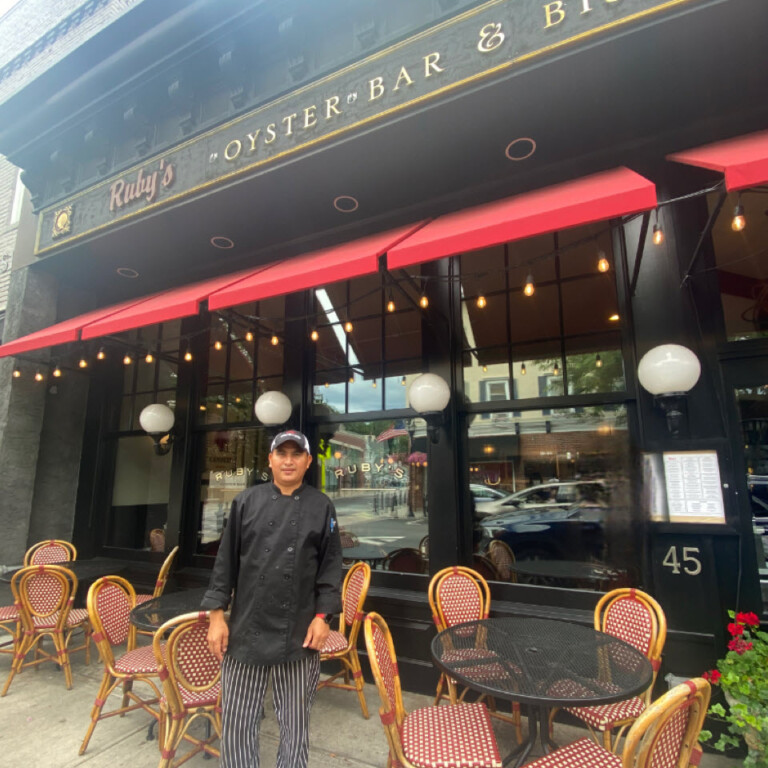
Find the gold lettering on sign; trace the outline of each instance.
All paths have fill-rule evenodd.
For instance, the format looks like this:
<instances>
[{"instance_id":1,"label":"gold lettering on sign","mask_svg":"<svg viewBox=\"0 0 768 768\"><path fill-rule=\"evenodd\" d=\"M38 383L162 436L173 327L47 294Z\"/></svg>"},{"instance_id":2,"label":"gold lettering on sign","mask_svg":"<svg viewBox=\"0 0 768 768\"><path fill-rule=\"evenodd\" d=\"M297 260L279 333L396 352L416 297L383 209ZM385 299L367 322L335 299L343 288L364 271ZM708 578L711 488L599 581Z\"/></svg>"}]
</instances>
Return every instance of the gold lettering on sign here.
<instances>
[{"instance_id":1,"label":"gold lettering on sign","mask_svg":"<svg viewBox=\"0 0 768 768\"><path fill-rule=\"evenodd\" d=\"M225 148L224 154L225 160L230 162L235 160L240 154L242 147L240 140L236 139L230 141Z\"/></svg>"},{"instance_id":2,"label":"gold lettering on sign","mask_svg":"<svg viewBox=\"0 0 768 768\"><path fill-rule=\"evenodd\" d=\"M592 11L592 9L590 5L590 0L582 0L582 8L581 13L582 15L588 13Z\"/></svg>"},{"instance_id":3,"label":"gold lettering on sign","mask_svg":"<svg viewBox=\"0 0 768 768\"><path fill-rule=\"evenodd\" d=\"M250 141L250 146L248 151L251 153L256 150L256 142L261 132L260 128L253 133L248 133L247 137Z\"/></svg>"},{"instance_id":4,"label":"gold lettering on sign","mask_svg":"<svg viewBox=\"0 0 768 768\"><path fill-rule=\"evenodd\" d=\"M305 130L306 129L313 127L317 124L317 118L316 113L317 107L313 105L304 109L304 122L303 126Z\"/></svg>"},{"instance_id":5,"label":"gold lettering on sign","mask_svg":"<svg viewBox=\"0 0 768 768\"><path fill-rule=\"evenodd\" d=\"M425 69L425 77L428 78L434 73L442 73L446 69L437 65L440 58L440 52L434 52L424 57Z\"/></svg>"},{"instance_id":6,"label":"gold lettering on sign","mask_svg":"<svg viewBox=\"0 0 768 768\"><path fill-rule=\"evenodd\" d=\"M401 69L395 84L393 91L398 91L402 82L408 85L413 85L413 80L410 76L405 66L404 65Z\"/></svg>"},{"instance_id":7,"label":"gold lettering on sign","mask_svg":"<svg viewBox=\"0 0 768 768\"><path fill-rule=\"evenodd\" d=\"M492 51L499 47L503 42L505 38L501 23L488 23L480 31L480 40L476 48L482 53L487 53Z\"/></svg>"},{"instance_id":8,"label":"gold lettering on sign","mask_svg":"<svg viewBox=\"0 0 768 768\"><path fill-rule=\"evenodd\" d=\"M565 17L565 12L563 8L563 0L553 0L555 1L543 5L546 19L545 28L549 28L562 22Z\"/></svg>"},{"instance_id":9,"label":"gold lettering on sign","mask_svg":"<svg viewBox=\"0 0 768 768\"><path fill-rule=\"evenodd\" d=\"M327 99L325 103L326 105L326 110L325 119L328 120L334 115L341 115L342 113L338 107L340 100L340 96L334 96Z\"/></svg>"},{"instance_id":10,"label":"gold lettering on sign","mask_svg":"<svg viewBox=\"0 0 768 768\"><path fill-rule=\"evenodd\" d=\"M286 136L289 136L293 134L293 129L292 122L297 116L296 112L290 115L283 118L281 122L286 123Z\"/></svg>"},{"instance_id":11,"label":"gold lettering on sign","mask_svg":"<svg viewBox=\"0 0 768 768\"><path fill-rule=\"evenodd\" d=\"M276 123L270 123L266 128L266 135L270 138L265 138L264 143L266 145L270 144L275 141L276 137Z\"/></svg>"},{"instance_id":12,"label":"gold lettering on sign","mask_svg":"<svg viewBox=\"0 0 768 768\"><path fill-rule=\"evenodd\" d=\"M374 78L369 81L370 91L370 96L369 101L373 101L379 98L383 95L385 91L383 83L383 77L379 76L379 77Z\"/></svg>"}]
</instances>

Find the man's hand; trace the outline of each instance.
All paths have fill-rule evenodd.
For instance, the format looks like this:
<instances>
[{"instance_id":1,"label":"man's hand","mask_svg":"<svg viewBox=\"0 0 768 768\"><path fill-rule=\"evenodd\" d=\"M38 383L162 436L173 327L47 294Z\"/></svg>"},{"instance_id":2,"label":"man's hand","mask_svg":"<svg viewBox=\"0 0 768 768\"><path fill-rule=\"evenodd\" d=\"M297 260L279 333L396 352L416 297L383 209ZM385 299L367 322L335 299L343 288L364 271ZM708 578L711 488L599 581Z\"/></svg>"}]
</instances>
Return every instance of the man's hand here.
<instances>
[{"instance_id":1,"label":"man's hand","mask_svg":"<svg viewBox=\"0 0 768 768\"><path fill-rule=\"evenodd\" d=\"M208 646L212 654L221 662L228 646L229 630L227 623L224 617L224 611L220 609L210 611L210 622L207 637Z\"/></svg>"},{"instance_id":2,"label":"man's hand","mask_svg":"<svg viewBox=\"0 0 768 768\"><path fill-rule=\"evenodd\" d=\"M303 647L308 647L315 650L321 650L330 632L330 628L324 619L320 617L315 617L309 627L306 636L304 640Z\"/></svg>"}]
</instances>

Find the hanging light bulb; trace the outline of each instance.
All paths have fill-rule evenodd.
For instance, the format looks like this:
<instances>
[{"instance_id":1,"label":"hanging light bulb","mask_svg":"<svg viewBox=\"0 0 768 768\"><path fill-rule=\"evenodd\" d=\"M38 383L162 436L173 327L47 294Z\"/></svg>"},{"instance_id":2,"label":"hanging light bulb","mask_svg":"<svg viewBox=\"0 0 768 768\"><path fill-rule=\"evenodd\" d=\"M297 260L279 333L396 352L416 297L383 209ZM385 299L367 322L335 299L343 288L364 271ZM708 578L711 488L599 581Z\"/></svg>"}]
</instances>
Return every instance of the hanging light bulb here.
<instances>
[{"instance_id":1,"label":"hanging light bulb","mask_svg":"<svg viewBox=\"0 0 768 768\"><path fill-rule=\"evenodd\" d=\"M734 211L734 216L731 223L731 227L733 231L738 232L743 231L746 226L746 221L744 209L741 203L741 195L739 195L737 205Z\"/></svg>"},{"instance_id":2,"label":"hanging light bulb","mask_svg":"<svg viewBox=\"0 0 768 768\"><path fill-rule=\"evenodd\" d=\"M372 388L376 389L377 387L377 382L375 378L372 382Z\"/></svg>"},{"instance_id":3,"label":"hanging light bulb","mask_svg":"<svg viewBox=\"0 0 768 768\"><path fill-rule=\"evenodd\" d=\"M193 358L193 356L189 347L189 345L187 345L186 350L184 356L184 360L187 362L191 362Z\"/></svg>"},{"instance_id":4,"label":"hanging light bulb","mask_svg":"<svg viewBox=\"0 0 768 768\"><path fill-rule=\"evenodd\" d=\"M621 319L618 313L613 313L615 314L610 315L608 319L611 322L617 322Z\"/></svg>"},{"instance_id":5,"label":"hanging light bulb","mask_svg":"<svg viewBox=\"0 0 768 768\"><path fill-rule=\"evenodd\" d=\"M482 368L483 372L487 372L488 370L488 369L487 365L483 365Z\"/></svg>"},{"instance_id":6,"label":"hanging light bulb","mask_svg":"<svg viewBox=\"0 0 768 768\"><path fill-rule=\"evenodd\" d=\"M329 388L329 383L327 380L324 384L325 388Z\"/></svg>"},{"instance_id":7,"label":"hanging light bulb","mask_svg":"<svg viewBox=\"0 0 768 768\"><path fill-rule=\"evenodd\" d=\"M17 367L15 367L12 374L14 378L20 378L22 374L21 370Z\"/></svg>"},{"instance_id":8,"label":"hanging light bulb","mask_svg":"<svg viewBox=\"0 0 768 768\"><path fill-rule=\"evenodd\" d=\"M149 349L145 357L145 362L149 364L150 363L154 362L154 357L151 351Z\"/></svg>"},{"instance_id":9,"label":"hanging light bulb","mask_svg":"<svg viewBox=\"0 0 768 768\"><path fill-rule=\"evenodd\" d=\"M235 399L235 403L238 404L241 402L241 398L240 396L236 396Z\"/></svg>"},{"instance_id":10,"label":"hanging light bulb","mask_svg":"<svg viewBox=\"0 0 768 768\"><path fill-rule=\"evenodd\" d=\"M42 382L44 378L42 373L38 370L37 370L34 376L35 381L38 382Z\"/></svg>"},{"instance_id":11,"label":"hanging light bulb","mask_svg":"<svg viewBox=\"0 0 768 768\"><path fill-rule=\"evenodd\" d=\"M222 409L223 407L222 403L221 402L217 402L216 404L216 408L218 409Z\"/></svg>"},{"instance_id":12,"label":"hanging light bulb","mask_svg":"<svg viewBox=\"0 0 768 768\"><path fill-rule=\"evenodd\" d=\"M248 330L245 335L245 340L249 342L252 342L254 338L254 335L252 331Z\"/></svg>"},{"instance_id":13,"label":"hanging light bulb","mask_svg":"<svg viewBox=\"0 0 768 768\"><path fill-rule=\"evenodd\" d=\"M81 369L84 369L88 367L88 362L86 358L85 357L81 357L78 364Z\"/></svg>"},{"instance_id":14,"label":"hanging light bulb","mask_svg":"<svg viewBox=\"0 0 768 768\"><path fill-rule=\"evenodd\" d=\"M477 303L477 307L481 309L485 308L487 305L487 301L484 295L479 295L476 302Z\"/></svg>"},{"instance_id":15,"label":"hanging light bulb","mask_svg":"<svg viewBox=\"0 0 768 768\"><path fill-rule=\"evenodd\" d=\"M128 353L126 353L123 359L124 366L125 365L130 365L133 361L131 355Z\"/></svg>"},{"instance_id":16,"label":"hanging light bulb","mask_svg":"<svg viewBox=\"0 0 768 768\"><path fill-rule=\"evenodd\" d=\"M396 308L395 303L393 300L391 293L390 292L389 297L387 304L387 311L391 313L395 312Z\"/></svg>"},{"instance_id":17,"label":"hanging light bulb","mask_svg":"<svg viewBox=\"0 0 768 768\"><path fill-rule=\"evenodd\" d=\"M401 386L405 386L406 384L406 377L404 376L403 375L400 382Z\"/></svg>"},{"instance_id":18,"label":"hanging light bulb","mask_svg":"<svg viewBox=\"0 0 768 768\"><path fill-rule=\"evenodd\" d=\"M608 272L610 269L610 263L607 258L604 251L600 250L598 253L599 258L597 266L599 272L604 273Z\"/></svg>"},{"instance_id":19,"label":"hanging light bulb","mask_svg":"<svg viewBox=\"0 0 768 768\"><path fill-rule=\"evenodd\" d=\"M355 382L355 378L354 373L352 373L349 378L349 383L352 384Z\"/></svg>"},{"instance_id":20,"label":"hanging light bulb","mask_svg":"<svg viewBox=\"0 0 768 768\"><path fill-rule=\"evenodd\" d=\"M61 377L62 373L60 367L56 364L53 369L52 374L53 376L57 378Z\"/></svg>"},{"instance_id":21,"label":"hanging light bulb","mask_svg":"<svg viewBox=\"0 0 768 768\"><path fill-rule=\"evenodd\" d=\"M601 368L603 364L600 354L597 354L596 357L595 364L597 368Z\"/></svg>"},{"instance_id":22,"label":"hanging light bulb","mask_svg":"<svg viewBox=\"0 0 768 768\"><path fill-rule=\"evenodd\" d=\"M520 372L522 376L526 375L527 371L526 372L526 367L525 363L522 363L521 367L521 371Z\"/></svg>"},{"instance_id":23,"label":"hanging light bulb","mask_svg":"<svg viewBox=\"0 0 768 768\"><path fill-rule=\"evenodd\" d=\"M98 352L96 356L98 360L104 360L106 357L105 351L103 347L101 347Z\"/></svg>"},{"instance_id":24,"label":"hanging light bulb","mask_svg":"<svg viewBox=\"0 0 768 768\"><path fill-rule=\"evenodd\" d=\"M317 341L319 337L319 332L315 329L313 329L310 335L311 340L313 341Z\"/></svg>"},{"instance_id":25,"label":"hanging light bulb","mask_svg":"<svg viewBox=\"0 0 768 768\"><path fill-rule=\"evenodd\" d=\"M222 351L223 346L222 342L218 339L214 342L214 349L218 351Z\"/></svg>"},{"instance_id":26,"label":"hanging light bulb","mask_svg":"<svg viewBox=\"0 0 768 768\"><path fill-rule=\"evenodd\" d=\"M207 409L206 405L205 404L201 404L199 407L199 410L202 411L206 411Z\"/></svg>"},{"instance_id":27,"label":"hanging light bulb","mask_svg":"<svg viewBox=\"0 0 768 768\"><path fill-rule=\"evenodd\" d=\"M421 308L426 309L429 305L429 301L426 295L422 294L419 300L419 304Z\"/></svg>"},{"instance_id":28,"label":"hanging light bulb","mask_svg":"<svg viewBox=\"0 0 768 768\"><path fill-rule=\"evenodd\" d=\"M559 366L557 362L556 362L553 369L553 375L555 376L559 376L560 372Z\"/></svg>"},{"instance_id":29,"label":"hanging light bulb","mask_svg":"<svg viewBox=\"0 0 768 768\"><path fill-rule=\"evenodd\" d=\"M657 246L661 245L664 241L664 233L659 224L655 224L653 228L653 232L652 239L653 244Z\"/></svg>"},{"instance_id":30,"label":"hanging light bulb","mask_svg":"<svg viewBox=\"0 0 768 768\"><path fill-rule=\"evenodd\" d=\"M351 321L347 321L344 326L344 328L347 333L351 333L353 330L353 325Z\"/></svg>"},{"instance_id":31,"label":"hanging light bulb","mask_svg":"<svg viewBox=\"0 0 768 768\"><path fill-rule=\"evenodd\" d=\"M275 335L274 334L271 338L270 343L271 341L272 346L277 346L279 343L279 338Z\"/></svg>"},{"instance_id":32,"label":"hanging light bulb","mask_svg":"<svg viewBox=\"0 0 768 768\"><path fill-rule=\"evenodd\" d=\"M535 293L535 287L532 275L530 273L526 279L526 281L523 290L524 294L529 297Z\"/></svg>"}]
</instances>

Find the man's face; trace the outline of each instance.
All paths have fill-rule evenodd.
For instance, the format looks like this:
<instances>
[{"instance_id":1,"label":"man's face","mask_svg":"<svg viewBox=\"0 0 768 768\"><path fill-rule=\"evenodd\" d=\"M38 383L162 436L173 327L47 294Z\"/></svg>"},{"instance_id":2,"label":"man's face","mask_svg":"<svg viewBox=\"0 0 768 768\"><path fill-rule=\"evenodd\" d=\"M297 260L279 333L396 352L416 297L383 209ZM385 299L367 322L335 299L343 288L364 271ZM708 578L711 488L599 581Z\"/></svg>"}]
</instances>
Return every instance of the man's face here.
<instances>
[{"instance_id":1,"label":"man's face","mask_svg":"<svg viewBox=\"0 0 768 768\"><path fill-rule=\"evenodd\" d=\"M305 451L296 443L291 440L278 446L269 455L269 465L272 471L275 482L278 486L289 486L300 484L312 461L312 456Z\"/></svg>"}]
</instances>

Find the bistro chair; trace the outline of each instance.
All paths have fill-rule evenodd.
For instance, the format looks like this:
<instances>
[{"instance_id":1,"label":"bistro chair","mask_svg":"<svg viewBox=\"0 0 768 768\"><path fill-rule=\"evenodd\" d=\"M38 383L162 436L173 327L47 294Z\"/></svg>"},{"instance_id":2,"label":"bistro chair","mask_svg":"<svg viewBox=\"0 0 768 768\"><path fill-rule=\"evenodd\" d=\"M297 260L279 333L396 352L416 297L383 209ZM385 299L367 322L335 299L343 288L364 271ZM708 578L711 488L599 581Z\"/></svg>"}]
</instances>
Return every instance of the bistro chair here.
<instances>
[{"instance_id":1,"label":"bistro chair","mask_svg":"<svg viewBox=\"0 0 768 768\"><path fill-rule=\"evenodd\" d=\"M512 583L517 583L517 575L512 567L516 562L514 554L510 547L503 541L495 539L490 542L488 549L488 558L493 564L501 580Z\"/></svg>"},{"instance_id":2,"label":"bistro chair","mask_svg":"<svg viewBox=\"0 0 768 768\"><path fill-rule=\"evenodd\" d=\"M417 548L399 548L388 553L383 562L383 569L404 573L416 573L421 574L426 573L427 564L425 558Z\"/></svg>"},{"instance_id":3,"label":"bistro chair","mask_svg":"<svg viewBox=\"0 0 768 768\"><path fill-rule=\"evenodd\" d=\"M90 662L91 627L86 610L71 608L78 583L77 576L62 566L40 564L19 569L12 578L11 587L19 613L21 628L16 634L14 642L14 657L9 675L0 696L5 696L14 678L23 668L37 665L46 661L53 661L63 669L67 689L72 689L72 675L69 655L71 651L86 649L86 663ZM75 629L83 629L85 636L84 645L69 649L70 639ZM50 637L54 645L55 653L46 652L41 646L44 637ZM32 650L35 656L29 661L24 661Z\"/></svg>"},{"instance_id":4,"label":"bistro chair","mask_svg":"<svg viewBox=\"0 0 768 768\"><path fill-rule=\"evenodd\" d=\"M339 618L339 631L331 630L321 651L321 661L338 660L342 663L342 669L328 678L319 682L318 688L331 687L347 690L356 690L364 718L368 719L369 715L364 693L364 684L362 671L357 651L357 640L364 616L363 608L371 578L371 567L366 563L358 562L349 569L344 580L342 591L342 612ZM344 675L344 683L335 682L340 675ZM350 674L353 681L350 685Z\"/></svg>"},{"instance_id":5,"label":"bistro chair","mask_svg":"<svg viewBox=\"0 0 768 768\"><path fill-rule=\"evenodd\" d=\"M420 552L425 559L428 559L429 555L429 535L425 535L419 542L418 548Z\"/></svg>"},{"instance_id":6,"label":"bistro chair","mask_svg":"<svg viewBox=\"0 0 768 768\"><path fill-rule=\"evenodd\" d=\"M649 659L653 668L653 679L646 691L639 696L618 703L585 707L566 707L566 711L585 722L596 741L600 741L597 733L601 732L603 745L608 750L615 750L623 733L646 709L651 701L652 692L661 662L662 651L665 643L667 627L664 611L654 598L639 590L632 588L620 588L605 594L596 605L594 617L595 629L619 638L635 647ZM550 728L557 709L550 712ZM616 729L615 739L611 734Z\"/></svg>"},{"instance_id":7,"label":"bistro chair","mask_svg":"<svg viewBox=\"0 0 768 768\"><path fill-rule=\"evenodd\" d=\"M355 534L344 529L340 529L339 534L342 548L348 548L355 547L359 545L359 539Z\"/></svg>"},{"instance_id":8,"label":"bistro chair","mask_svg":"<svg viewBox=\"0 0 768 768\"><path fill-rule=\"evenodd\" d=\"M221 737L221 668L218 659L210 652L207 641L209 622L209 612L197 612L178 616L164 623L154 635L152 647L164 694L161 703L161 718L158 732L161 757L158 768L171 768L180 765L198 753L219 757L219 750L212 746L212 742ZM198 738L189 734L189 726L198 718L205 720L210 729L206 738ZM194 747L175 761L176 752L184 739ZM163 636L168 636L167 644L160 641Z\"/></svg>"},{"instance_id":9,"label":"bistro chair","mask_svg":"<svg viewBox=\"0 0 768 768\"><path fill-rule=\"evenodd\" d=\"M21 632L21 620L19 608L16 604L7 606L0 606L0 629L9 634L11 639L0 643L0 653L14 654L14 646Z\"/></svg>"},{"instance_id":10,"label":"bistro chair","mask_svg":"<svg viewBox=\"0 0 768 768\"><path fill-rule=\"evenodd\" d=\"M160 702L161 694L157 684L158 670L152 646L136 647L136 628L131 624L130 613L136 603L134 589L128 581L118 576L105 576L93 583L89 590L87 598L87 608L93 630L93 638L97 645L104 667L104 673L91 712L91 720L79 751L80 755L84 754L97 723L101 720L141 708L159 721L160 715L159 710L152 707ZM103 708L109 696L119 685L123 685L121 707L104 714ZM146 683L152 689L153 697L149 699L140 698L133 690L134 681ZM126 652L116 658L114 648L126 644Z\"/></svg>"},{"instance_id":11,"label":"bistro chair","mask_svg":"<svg viewBox=\"0 0 768 768\"><path fill-rule=\"evenodd\" d=\"M428 599L435 625L438 632L461 623L489 618L491 595L487 582L477 571L463 566L453 566L440 571L433 576L428 587ZM456 681L441 672L436 691L434 704L438 705L442 698L448 698L451 704L456 704L464 700L468 689L464 690L461 695L457 696ZM492 716L514 724L518 742L522 741L519 704L513 703L511 717L495 711L494 701L488 701ZM478 649L464 649L450 652L468 659L479 658L486 660L495 655L493 651ZM488 665L489 674L498 674L497 665Z\"/></svg>"},{"instance_id":12,"label":"bistro chair","mask_svg":"<svg viewBox=\"0 0 768 768\"><path fill-rule=\"evenodd\" d=\"M69 542L62 540L45 540L35 544L26 551L24 558L24 565L58 564L77 560L77 551L74 545Z\"/></svg>"},{"instance_id":13,"label":"bistro chair","mask_svg":"<svg viewBox=\"0 0 768 768\"><path fill-rule=\"evenodd\" d=\"M697 742L709 704L711 693L710 684L701 678L695 678L673 688L648 707L634 722L627 734L621 756L615 754L587 737L560 748L546 756L526 765L526 768L686 768L690 765L697 765L702 752Z\"/></svg>"},{"instance_id":14,"label":"bistro chair","mask_svg":"<svg viewBox=\"0 0 768 768\"><path fill-rule=\"evenodd\" d=\"M173 548L164 561L159 571L153 593L136 593L136 605L142 604L163 594L174 559L179 549L179 545ZM153 637L154 632L137 628L137 635Z\"/></svg>"},{"instance_id":15,"label":"bistro chair","mask_svg":"<svg viewBox=\"0 0 768 768\"><path fill-rule=\"evenodd\" d=\"M500 574L493 561L487 556L477 553L473 554L473 569L477 572L485 579L494 581L498 581L502 580Z\"/></svg>"},{"instance_id":16,"label":"bistro chair","mask_svg":"<svg viewBox=\"0 0 768 768\"><path fill-rule=\"evenodd\" d=\"M487 708L483 703L466 703L424 707L407 713L404 708L397 659L390 631L384 619L378 613L369 613L365 619L364 635L369 660L381 701L379 712L389 746L388 768L501 768L502 764Z\"/></svg>"}]
</instances>

